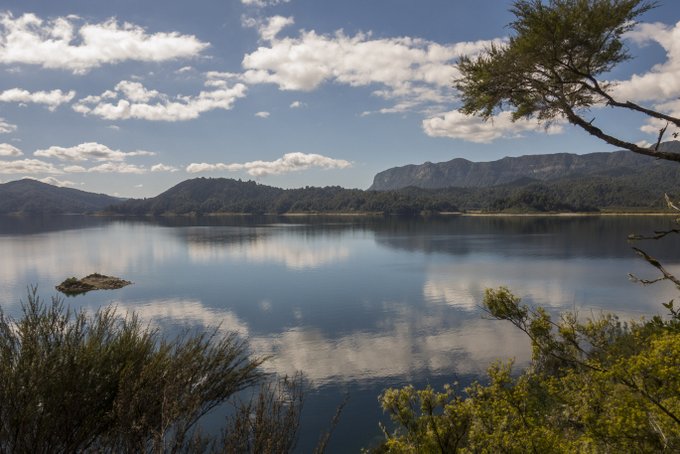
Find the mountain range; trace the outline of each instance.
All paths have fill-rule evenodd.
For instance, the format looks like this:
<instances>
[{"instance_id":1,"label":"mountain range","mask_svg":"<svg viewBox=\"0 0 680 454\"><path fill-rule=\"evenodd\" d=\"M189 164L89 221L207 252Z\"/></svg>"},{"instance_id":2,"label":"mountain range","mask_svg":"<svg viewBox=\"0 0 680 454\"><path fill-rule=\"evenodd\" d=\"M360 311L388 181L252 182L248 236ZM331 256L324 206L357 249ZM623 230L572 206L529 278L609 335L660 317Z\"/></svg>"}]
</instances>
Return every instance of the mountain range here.
<instances>
[{"instance_id":1,"label":"mountain range","mask_svg":"<svg viewBox=\"0 0 680 454\"><path fill-rule=\"evenodd\" d=\"M419 165L409 165L388 169L377 174L369 190L383 191L399 189L410 186L431 189L454 187L489 187L507 184L520 180L554 181L559 179L601 175L608 176L638 175L652 171L659 166L671 168L678 166L676 162L662 161L628 151L590 153L581 155L565 153L531 155L516 157L506 157L492 162L473 162L460 157L446 162L436 163L427 162ZM680 153L680 141L671 141L660 144L660 151Z\"/></svg>"},{"instance_id":2,"label":"mountain range","mask_svg":"<svg viewBox=\"0 0 680 454\"><path fill-rule=\"evenodd\" d=\"M611 153L571 154L548 154L505 158L490 162L472 162L461 158L438 164L429 163L394 168L378 173L370 190L348 189L337 187L282 189L253 182L221 178L197 178L184 181L155 197L129 200L67 188L60 188L29 179L0 184L0 214L31 213L84 213L101 212L129 215L198 214L217 213L264 213L319 212L323 213L380 212L386 214L417 214L423 212L466 211L525 212L664 210L663 193L680 196L680 165L674 162L659 160L625 151ZM680 153L680 141L661 143L662 150Z\"/></svg>"}]
</instances>

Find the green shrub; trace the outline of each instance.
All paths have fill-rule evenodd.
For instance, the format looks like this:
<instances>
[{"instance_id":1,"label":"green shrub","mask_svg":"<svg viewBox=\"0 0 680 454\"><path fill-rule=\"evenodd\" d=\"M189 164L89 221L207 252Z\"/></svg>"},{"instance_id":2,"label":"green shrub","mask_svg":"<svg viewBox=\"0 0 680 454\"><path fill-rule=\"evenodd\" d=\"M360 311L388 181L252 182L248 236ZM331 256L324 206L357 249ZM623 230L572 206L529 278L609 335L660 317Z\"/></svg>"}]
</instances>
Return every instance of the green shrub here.
<instances>
[{"instance_id":1,"label":"green shrub","mask_svg":"<svg viewBox=\"0 0 680 454\"><path fill-rule=\"evenodd\" d=\"M100 309L94 315L70 310L56 297L49 303L42 302L34 287L22 305L23 316L16 321L0 311L0 452L68 452L91 451L122 452L175 452L187 450L196 443L195 430L200 418L238 392L259 382L263 374L257 369L262 360L248 357L246 344L233 334L222 337L215 332L183 335L173 340L163 338L158 331L142 324L135 315L120 316L110 307Z\"/></svg>"}]
</instances>

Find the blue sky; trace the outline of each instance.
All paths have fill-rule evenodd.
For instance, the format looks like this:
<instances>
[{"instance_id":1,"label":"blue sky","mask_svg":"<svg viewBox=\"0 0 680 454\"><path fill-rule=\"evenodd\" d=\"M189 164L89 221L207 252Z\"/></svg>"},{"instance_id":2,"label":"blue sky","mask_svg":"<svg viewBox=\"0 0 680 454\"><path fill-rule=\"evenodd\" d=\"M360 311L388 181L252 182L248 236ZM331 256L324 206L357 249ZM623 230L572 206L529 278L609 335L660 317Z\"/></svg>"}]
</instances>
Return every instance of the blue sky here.
<instances>
[{"instance_id":1,"label":"blue sky","mask_svg":"<svg viewBox=\"0 0 680 454\"><path fill-rule=\"evenodd\" d=\"M608 151L612 148L561 122L547 130L532 122L511 123L502 113L490 125L458 114L456 93L451 87L457 57L478 52L508 35L510 0L369 0L321 1L317 0L127 1L82 0L59 2L4 0L0 14L0 182L28 177L90 191L136 197L154 196L183 180L200 176L251 179L279 187L326 186L368 188L375 173L402 164L446 161L460 156L477 162L535 153ZM642 18L644 22L626 40L635 59L620 66L610 75L616 95L680 116L680 2L668 0ZM633 115L619 115L608 108L592 112L599 126L634 142L653 142L659 126Z\"/></svg>"}]
</instances>

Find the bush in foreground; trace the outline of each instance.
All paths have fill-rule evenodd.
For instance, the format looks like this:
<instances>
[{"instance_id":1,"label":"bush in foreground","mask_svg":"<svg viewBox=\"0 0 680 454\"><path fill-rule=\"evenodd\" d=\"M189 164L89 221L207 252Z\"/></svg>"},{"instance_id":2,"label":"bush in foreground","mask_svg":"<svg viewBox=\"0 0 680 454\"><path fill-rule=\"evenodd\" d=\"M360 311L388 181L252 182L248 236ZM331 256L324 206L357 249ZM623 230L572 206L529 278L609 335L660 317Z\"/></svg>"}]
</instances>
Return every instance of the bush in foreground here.
<instances>
[{"instance_id":1,"label":"bush in foreground","mask_svg":"<svg viewBox=\"0 0 680 454\"><path fill-rule=\"evenodd\" d=\"M118 316L112 308L102 308L93 315L66 309L59 298L45 304L32 288L26 302L22 304L23 316L15 321L0 311L0 452L176 452L188 450L227 451L227 447L218 440L202 439L196 425L202 416L237 393L259 382L263 377L258 368L262 360L247 356L247 346L234 335L218 336L216 332L184 335L172 340L165 339L155 330L143 325L135 315ZM301 402L283 399L283 394L270 387L261 390L260 399L268 399L261 410L259 425L249 423L250 415L238 410L224 434L232 434L238 423L245 428L237 434L242 440L261 432L262 420L273 427L279 419L297 417ZM297 424L285 426L288 431L285 446L292 448ZM279 413L272 413L272 401L277 401Z\"/></svg>"},{"instance_id":2,"label":"bush in foreground","mask_svg":"<svg viewBox=\"0 0 680 454\"><path fill-rule=\"evenodd\" d=\"M395 431L386 434L386 442L374 452L414 453L485 452L680 452L680 312L670 303L665 306L671 311L669 318L654 317L650 321L623 323L614 316L580 322L574 313L566 313L556 322L541 308L533 310L524 305L505 288L486 291L484 306L495 319L509 321L526 333L532 342L533 356L531 365L518 376L511 373L511 363L493 365L488 372L488 385L476 383L461 392L449 386L439 393L431 388L416 390L412 386L385 390L379 401L394 423Z\"/></svg>"}]
</instances>

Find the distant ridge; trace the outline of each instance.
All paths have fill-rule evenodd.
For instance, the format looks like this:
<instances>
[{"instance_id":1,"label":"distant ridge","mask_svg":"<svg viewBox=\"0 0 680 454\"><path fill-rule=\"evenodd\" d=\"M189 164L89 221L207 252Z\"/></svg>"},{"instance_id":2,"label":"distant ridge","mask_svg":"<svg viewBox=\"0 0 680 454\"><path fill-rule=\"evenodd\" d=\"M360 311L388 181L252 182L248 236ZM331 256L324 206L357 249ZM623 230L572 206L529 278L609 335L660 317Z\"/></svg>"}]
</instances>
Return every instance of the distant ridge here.
<instances>
[{"instance_id":1,"label":"distant ridge","mask_svg":"<svg viewBox=\"0 0 680 454\"><path fill-rule=\"evenodd\" d=\"M656 166L678 167L677 163L662 161L628 151L617 151L585 154L581 155L565 153L532 155L516 157L506 157L499 160L487 162L474 162L460 158L445 162L437 163L426 162L420 165L410 165L388 169L375 175L373 183L369 189L377 191L393 190L409 187L436 189L452 187L469 188L489 187L513 183L518 180L529 179L546 182L560 179L602 175L620 176L625 175L637 175L647 171ZM680 153L680 140L661 143L660 151Z\"/></svg>"},{"instance_id":2,"label":"distant ridge","mask_svg":"<svg viewBox=\"0 0 680 454\"><path fill-rule=\"evenodd\" d=\"M81 214L99 211L111 205L121 202L123 199L101 194L92 193L70 188L58 187L31 179L24 179L0 184L0 214L17 214L21 213L30 214Z\"/></svg>"},{"instance_id":3,"label":"distant ridge","mask_svg":"<svg viewBox=\"0 0 680 454\"><path fill-rule=\"evenodd\" d=\"M112 207L112 212L117 213L141 215L152 214L156 215L172 213L176 214L229 212L240 213L266 212L270 201L279 197L284 191L283 189L259 184L253 181L244 182L239 180L223 178L208 178L200 177L181 182L153 198L142 199L132 199Z\"/></svg>"}]
</instances>

